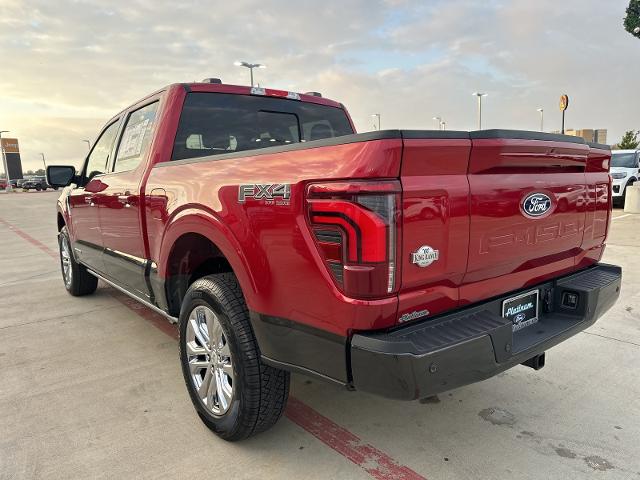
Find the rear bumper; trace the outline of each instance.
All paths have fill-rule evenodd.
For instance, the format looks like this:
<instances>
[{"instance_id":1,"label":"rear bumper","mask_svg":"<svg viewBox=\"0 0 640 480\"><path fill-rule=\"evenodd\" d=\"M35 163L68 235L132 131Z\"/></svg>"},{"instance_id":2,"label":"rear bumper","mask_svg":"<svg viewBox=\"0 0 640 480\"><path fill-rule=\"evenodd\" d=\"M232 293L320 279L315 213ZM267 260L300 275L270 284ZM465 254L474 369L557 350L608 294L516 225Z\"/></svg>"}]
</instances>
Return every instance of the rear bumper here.
<instances>
[{"instance_id":1,"label":"rear bumper","mask_svg":"<svg viewBox=\"0 0 640 480\"><path fill-rule=\"evenodd\" d=\"M517 292L435 319L410 325L386 333L361 333L353 335L351 343L351 370L355 389L393 398L409 400L421 398L485 379L521 363L545 351L590 326L615 303L619 295L622 273L621 268L613 265L600 264L586 270L526 289L538 288L540 292L538 323L512 333L512 323L501 316L502 301L515 296ZM578 303L574 309L562 305L563 292L578 294Z\"/></svg>"}]
</instances>

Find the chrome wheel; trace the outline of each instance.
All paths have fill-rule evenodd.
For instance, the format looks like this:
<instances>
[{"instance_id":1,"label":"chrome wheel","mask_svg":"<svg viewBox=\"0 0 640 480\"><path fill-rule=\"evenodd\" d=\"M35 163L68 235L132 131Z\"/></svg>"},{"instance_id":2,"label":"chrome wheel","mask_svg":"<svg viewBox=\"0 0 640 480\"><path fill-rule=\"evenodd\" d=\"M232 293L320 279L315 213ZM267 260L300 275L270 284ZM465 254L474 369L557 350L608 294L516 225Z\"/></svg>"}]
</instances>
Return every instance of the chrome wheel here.
<instances>
[{"instance_id":1,"label":"chrome wheel","mask_svg":"<svg viewBox=\"0 0 640 480\"><path fill-rule=\"evenodd\" d=\"M67 288L69 288L71 284L73 275L71 261L71 257L69 241L65 235L60 235L60 252L62 269L63 279Z\"/></svg>"},{"instance_id":2,"label":"chrome wheel","mask_svg":"<svg viewBox=\"0 0 640 480\"><path fill-rule=\"evenodd\" d=\"M219 320L214 312L208 306L197 306L190 313L186 330L185 345L191 380L200 400L208 410L215 415L222 415L228 410L233 398L234 373L230 349Z\"/></svg>"}]
</instances>

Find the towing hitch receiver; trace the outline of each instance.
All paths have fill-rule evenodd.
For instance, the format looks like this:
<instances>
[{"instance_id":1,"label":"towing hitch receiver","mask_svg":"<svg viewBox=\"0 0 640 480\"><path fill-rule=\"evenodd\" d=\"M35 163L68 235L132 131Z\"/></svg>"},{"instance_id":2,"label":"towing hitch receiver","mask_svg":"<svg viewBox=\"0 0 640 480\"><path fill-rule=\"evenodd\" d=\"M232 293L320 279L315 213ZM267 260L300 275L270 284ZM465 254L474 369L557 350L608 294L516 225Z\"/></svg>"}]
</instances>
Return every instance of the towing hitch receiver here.
<instances>
[{"instance_id":1,"label":"towing hitch receiver","mask_svg":"<svg viewBox=\"0 0 640 480\"><path fill-rule=\"evenodd\" d=\"M542 352L544 353L535 356L529 359L522 363L522 365L532 368L535 370L539 370L543 368L545 364L545 352Z\"/></svg>"}]
</instances>

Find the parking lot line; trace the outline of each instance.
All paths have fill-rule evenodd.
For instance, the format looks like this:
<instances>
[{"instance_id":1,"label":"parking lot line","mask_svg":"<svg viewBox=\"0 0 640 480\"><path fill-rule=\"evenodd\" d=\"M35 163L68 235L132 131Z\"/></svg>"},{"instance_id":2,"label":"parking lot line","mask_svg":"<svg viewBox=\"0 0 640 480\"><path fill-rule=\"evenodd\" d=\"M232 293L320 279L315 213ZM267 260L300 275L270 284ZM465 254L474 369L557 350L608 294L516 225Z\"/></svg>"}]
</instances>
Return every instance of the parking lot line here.
<instances>
[{"instance_id":1,"label":"parking lot line","mask_svg":"<svg viewBox=\"0 0 640 480\"><path fill-rule=\"evenodd\" d=\"M328 446L362 468L374 478L381 480L424 480L424 477L405 466L400 465L383 452L364 442L352 433L316 411L295 397L290 396L286 412L288 418Z\"/></svg>"},{"instance_id":2,"label":"parking lot line","mask_svg":"<svg viewBox=\"0 0 640 480\"><path fill-rule=\"evenodd\" d=\"M625 214L618 216L612 216L612 220L616 220L622 218L628 217L629 216L633 214L627 213L629 214Z\"/></svg>"},{"instance_id":3,"label":"parking lot line","mask_svg":"<svg viewBox=\"0 0 640 480\"><path fill-rule=\"evenodd\" d=\"M362 440L354 434L321 414L295 397L290 395L285 414L288 419L299 426L336 452L364 470L376 480L426 480L425 478L406 466L400 464L387 454ZM112 291L111 296L117 300L144 319L169 336L178 340L178 330L160 315L152 311L133 299L109 287ZM52 258L57 259L59 254L24 231L0 217L0 223L29 243L37 247Z\"/></svg>"},{"instance_id":4,"label":"parking lot line","mask_svg":"<svg viewBox=\"0 0 640 480\"><path fill-rule=\"evenodd\" d=\"M57 253L44 244L38 240L32 237L25 232L9 223L0 217L0 223L8 228L28 242L35 246L39 248L52 257L57 258Z\"/></svg>"}]
</instances>

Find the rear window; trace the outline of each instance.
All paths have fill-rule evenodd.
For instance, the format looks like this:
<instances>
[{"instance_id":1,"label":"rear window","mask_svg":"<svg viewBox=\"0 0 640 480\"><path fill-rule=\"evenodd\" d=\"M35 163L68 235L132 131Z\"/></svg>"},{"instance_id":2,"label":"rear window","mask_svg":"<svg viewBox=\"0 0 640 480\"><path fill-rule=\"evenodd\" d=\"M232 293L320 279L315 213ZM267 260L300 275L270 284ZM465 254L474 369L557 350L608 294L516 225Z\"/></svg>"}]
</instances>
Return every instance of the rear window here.
<instances>
[{"instance_id":1,"label":"rear window","mask_svg":"<svg viewBox=\"0 0 640 480\"><path fill-rule=\"evenodd\" d=\"M344 111L339 108L291 100L256 96L214 93L206 93L192 92L187 95L182 112L174 146L172 160L192 158L279 146L352 134L353 130Z\"/></svg>"}]
</instances>

